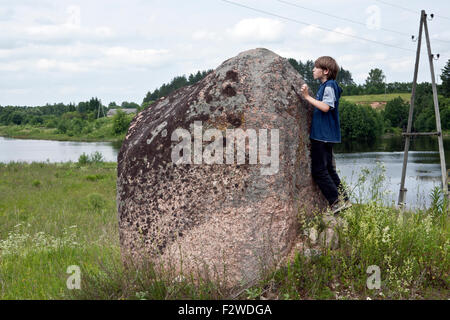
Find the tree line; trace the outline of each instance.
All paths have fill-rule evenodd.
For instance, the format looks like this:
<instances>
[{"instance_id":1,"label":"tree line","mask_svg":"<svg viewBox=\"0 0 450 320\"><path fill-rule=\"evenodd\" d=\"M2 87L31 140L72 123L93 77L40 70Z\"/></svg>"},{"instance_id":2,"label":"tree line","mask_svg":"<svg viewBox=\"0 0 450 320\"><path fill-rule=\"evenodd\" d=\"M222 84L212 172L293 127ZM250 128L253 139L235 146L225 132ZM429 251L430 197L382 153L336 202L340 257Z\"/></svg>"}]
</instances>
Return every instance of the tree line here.
<instances>
[{"instance_id":1,"label":"tree line","mask_svg":"<svg viewBox=\"0 0 450 320\"><path fill-rule=\"evenodd\" d=\"M386 83L384 72L380 68L371 69L363 85L358 85L354 83L350 72L340 67L336 80L343 89L343 95L340 105L341 132L343 140L359 140L372 141L384 133L392 131L394 127L406 132L409 113L410 104L399 97L387 102L384 110L376 110L369 106L355 104L344 100L346 95L359 95L389 93L409 93L412 89L412 82L400 82ZM415 98L415 106L413 114L413 131L436 131L436 125L431 84L426 82L417 84ZM450 61L449 59L441 74L442 84L437 86L438 92L440 94L439 103L442 130L450 130ZM290 63L301 75L313 92L317 91L320 84L318 80L314 80L312 74L314 63L311 59L304 62L289 58Z\"/></svg>"},{"instance_id":2,"label":"tree line","mask_svg":"<svg viewBox=\"0 0 450 320\"><path fill-rule=\"evenodd\" d=\"M61 103L36 107L20 106L0 106L0 125L17 125L26 124L56 128L61 133L77 134L91 131L95 119L103 117L109 109L118 108L136 108L138 112L146 108L154 101L184 86L194 84L207 76L212 70L199 71L194 74L178 76L152 91L148 91L141 104L124 101L120 106L112 101L106 108L96 96L87 101L67 104ZM406 129L410 103L403 101L400 97L388 102L384 110L378 111L373 109L369 106L356 105L345 101L345 95L352 95L411 92L412 82L403 82L384 83L386 78L382 70L377 68L371 69L368 76L363 85L355 84L351 72L341 67L336 80L344 90L340 110L343 139L355 139L370 140L394 128ZM435 131L435 119L431 83L422 83L417 85L413 123L413 128L417 131ZM450 59L441 73L442 84L438 86L438 91L441 96L439 101L441 120L443 130L450 130ZM318 80L314 80L312 74L314 63L311 59L304 62L290 58L289 62L302 76L313 92L317 91L320 84ZM125 114L118 112L113 121L115 125L114 132L119 133L126 131L129 123Z\"/></svg>"},{"instance_id":3,"label":"tree line","mask_svg":"<svg viewBox=\"0 0 450 320\"><path fill-rule=\"evenodd\" d=\"M405 101L400 96L387 102L384 110L376 110L369 106L359 105L345 101L345 97L341 100L340 107L341 130L343 139L373 141L379 136L386 132L399 131L406 131L409 115L410 103ZM412 132L432 132L436 131L436 121L433 102L432 87L430 83L419 83L416 88L412 127ZM440 96L439 103L439 109L442 130L450 130L450 98L448 94Z\"/></svg>"}]
</instances>

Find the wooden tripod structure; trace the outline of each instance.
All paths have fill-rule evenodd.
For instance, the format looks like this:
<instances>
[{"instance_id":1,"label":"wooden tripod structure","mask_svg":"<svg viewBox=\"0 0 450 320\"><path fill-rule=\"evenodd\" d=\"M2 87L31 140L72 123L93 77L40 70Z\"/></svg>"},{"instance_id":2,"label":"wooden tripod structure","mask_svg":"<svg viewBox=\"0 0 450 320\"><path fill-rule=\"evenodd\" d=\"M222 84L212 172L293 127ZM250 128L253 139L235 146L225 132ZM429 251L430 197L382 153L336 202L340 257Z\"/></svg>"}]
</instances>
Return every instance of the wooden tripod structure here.
<instances>
[{"instance_id":1,"label":"wooden tripod structure","mask_svg":"<svg viewBox=\"0 0 450 320\"><path fill-rule=\"evenodd\" d=\"M100 101L98 106L97 119L100 117L100 109L103 115L103 117L106 117L103 107L101 103L101 101Z\"/></svg>"},{"instance_id":2,"label":"wooden tripod structure","mask_svg":"<svg viewBox=\"0 0 450 320\"><path fill-rule=\"evenodd\" d=\"M424 10L422 9L421 14L419 31L415 65L410 105L409 115L408 119L407 132L402 134L406 137L405 144L402 172L401 183L398 201L398 206L403 206L405 203L405 197L407 189L405 187L406 168L407 166L409 146L411 136L437 135L438 139L442 180L442 189L445 196L449 197L445 158L441 124L436 86L433 62L433 55L431 52L430 38L429 37L427 22L427 16ZM411 133L414 105L416 87L422 36L422 31L424 29L425 33L432 84L432 88L437 132Z\"/></svg>"}]
</instances>

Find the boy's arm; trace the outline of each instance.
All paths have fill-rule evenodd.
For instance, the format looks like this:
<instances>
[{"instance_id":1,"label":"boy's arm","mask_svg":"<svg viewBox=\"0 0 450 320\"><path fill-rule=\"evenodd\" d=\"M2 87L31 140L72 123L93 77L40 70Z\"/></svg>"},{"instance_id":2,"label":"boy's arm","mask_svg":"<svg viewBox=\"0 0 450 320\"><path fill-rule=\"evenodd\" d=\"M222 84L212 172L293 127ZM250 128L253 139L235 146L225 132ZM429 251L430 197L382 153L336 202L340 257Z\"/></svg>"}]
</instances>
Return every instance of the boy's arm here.
<instances>
[{"instance_id":1,"label":"boy's arm","mask_svg":"<svg viewBox=\"0 0 450 320\"><path fill-rule=\"evenodd\" d=\"M305 84L303 84L301 88L301 92L303 96L305 99L306 100L315 107L324 112L328 112L330 110L330 106L327 104L321 101L317 100L310 96L308 90L308 86Z\"/></svg>"}]
</instances>

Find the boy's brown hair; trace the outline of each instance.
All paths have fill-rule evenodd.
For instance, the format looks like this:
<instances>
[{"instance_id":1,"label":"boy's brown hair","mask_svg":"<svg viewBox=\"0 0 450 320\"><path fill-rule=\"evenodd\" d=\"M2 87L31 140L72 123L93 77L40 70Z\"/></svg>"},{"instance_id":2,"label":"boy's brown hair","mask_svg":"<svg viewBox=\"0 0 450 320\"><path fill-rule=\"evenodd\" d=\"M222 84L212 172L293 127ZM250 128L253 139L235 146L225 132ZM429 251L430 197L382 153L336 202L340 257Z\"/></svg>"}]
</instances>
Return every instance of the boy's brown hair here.
<instances>
[{"instance_id":1,"label":"boy's brown hair","mask_svg":"<svg viewBox=\"0 0 450 320\"><path fill-rule=\"evenodd\" d=\"M321 56L315 61L314 66L317 68L324 69L328 70L328 74L326 78L335 80L337 76L339 69L339 67L337 63L332 57L328 56Z\"/></svg>"}]
</instances>

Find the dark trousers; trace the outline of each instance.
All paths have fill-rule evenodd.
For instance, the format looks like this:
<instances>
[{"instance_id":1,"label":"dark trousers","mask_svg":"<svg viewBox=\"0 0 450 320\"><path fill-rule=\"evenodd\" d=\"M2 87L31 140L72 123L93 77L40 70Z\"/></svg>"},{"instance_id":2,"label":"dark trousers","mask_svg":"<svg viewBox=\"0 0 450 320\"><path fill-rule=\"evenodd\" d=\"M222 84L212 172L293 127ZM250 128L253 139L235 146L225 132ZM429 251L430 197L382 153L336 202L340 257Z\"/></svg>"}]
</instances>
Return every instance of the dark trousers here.
<instances>
[{"instance_id":1,"label":"dark trousers","mask_svg":"<svg viewBox=\"0 0 450 320\"><path fill-rule=\"evenodd\" d=\"M343 193L343 196L345 200L349 199L346 193L343 189L339 176L336 172L335 165L333 162L333 150L332 152L333 143L323 142L311 139L312 176L314 180L331 206L338 198L340 189Z\"/></svg>"}]
</instances>

